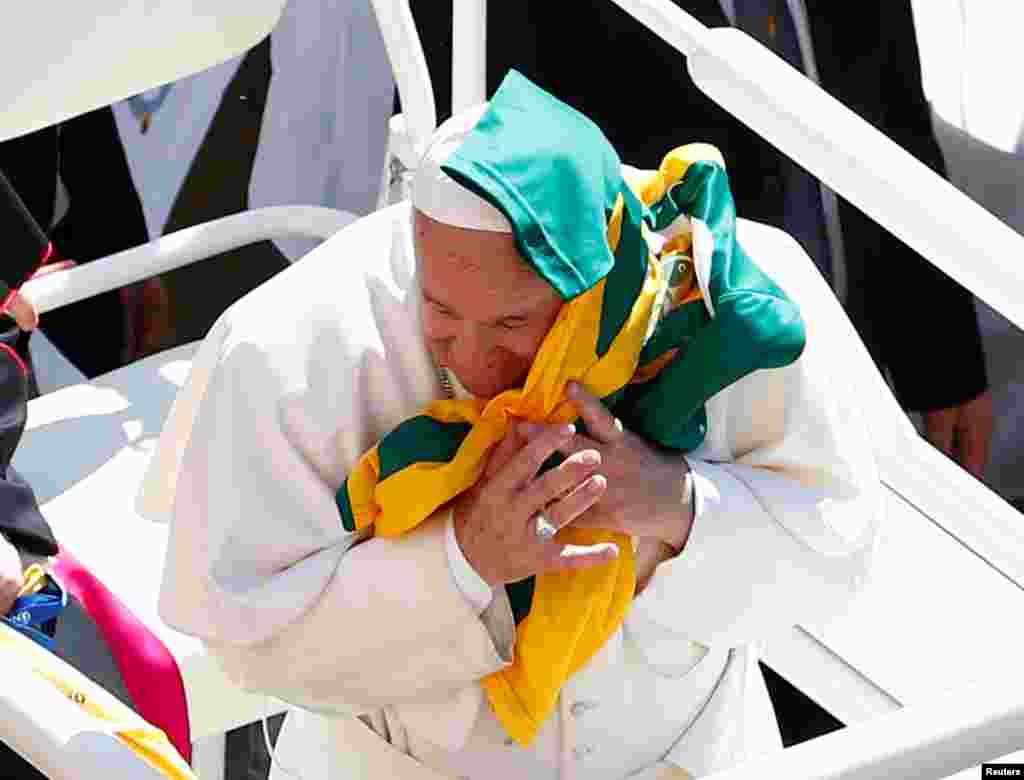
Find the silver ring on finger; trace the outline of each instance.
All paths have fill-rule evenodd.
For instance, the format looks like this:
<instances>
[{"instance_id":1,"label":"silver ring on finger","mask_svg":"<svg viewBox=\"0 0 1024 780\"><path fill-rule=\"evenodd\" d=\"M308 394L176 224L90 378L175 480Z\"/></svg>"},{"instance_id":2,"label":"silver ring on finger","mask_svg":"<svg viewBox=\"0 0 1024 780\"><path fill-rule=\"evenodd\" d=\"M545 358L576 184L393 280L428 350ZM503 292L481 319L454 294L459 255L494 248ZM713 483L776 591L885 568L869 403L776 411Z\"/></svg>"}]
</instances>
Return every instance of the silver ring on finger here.
<instances>
[{"instance_id":1,"label":"silver ring on finger","mask_svg":"<svg viewBox=\"0 0 1024 780\"><path fill-rule=\"evenodd\" d=\"M534 517L535 529L535 534L538 539L545 541L549 540L554 537L558 530L550 521L543 511L538 511Z\"/></svg>"}]
</instances>

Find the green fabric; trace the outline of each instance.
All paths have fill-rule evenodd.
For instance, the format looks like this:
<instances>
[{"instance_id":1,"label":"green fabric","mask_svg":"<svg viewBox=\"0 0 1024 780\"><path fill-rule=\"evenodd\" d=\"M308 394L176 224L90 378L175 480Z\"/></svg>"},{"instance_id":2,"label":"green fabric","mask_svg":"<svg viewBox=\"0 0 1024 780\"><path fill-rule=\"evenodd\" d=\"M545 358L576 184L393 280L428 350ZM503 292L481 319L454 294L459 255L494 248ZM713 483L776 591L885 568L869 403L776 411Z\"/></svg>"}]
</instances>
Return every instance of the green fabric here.
<instances>
[{"instance_id":1,"label":"green fabric","mask_svg":"<svg viewBox=\"0 0 1024 780\"><path fill-rule=\"evenodd\" d=\"M536 578L532 576L522 580L506 584L505 589L508 596L515 623L517 627L529 613L535 588Z\"/></svg>"},{"instance_id":2,"label":"green fabric","mask_svg":"<svg viewBox=\"0 0 1024 780\"><path fill-rule=\"evenodd\" d=\"M445 423L421 414L404 422L389 434L389 447L379 449L380 465L380 477L382 481L392 474L416 462L446 462L454 457L462 441L473 427L467 423Z\"/></svg>"},{"instance_id":3,"label":"green fabric","mask_svg":"<svg viewBox=\"0 0 1024 780\"><path fill-rule=\"evenodd\" d=\"M378 447L381 480L417 462L446 462L454 457L465 436L469 434L472 426L467 423L445 423L421 414L402 423L385 438L389 446ZM357 527L348 492L343 485L336 495L336 501L341 515L343 528L352 533Z\"/></svg>"},{"instance_id":4,"label":"green fabric","mask_svg":"<svg viewBox=\"0 0 1024 780\"><path fill-rule=\"evenodd\" d=\"M624 182L618 155L593 123L513 71L505 78L476 127L442 166L451 177L497 206L510 220L520 252L566 301L608 277L602 303L598 355L605 353L626 320L646 273L649 252L642 230L664 230L682 214L703 220L715 239L706 297L715 314L711 317L704 299L684 304L661 319L639 358L642 367L675 348L676 354L654 378L613 391L604 401L629 429L662 447L688 452L701 444L708 428L704 404L719 391L755 370L782 367L796 360L804 349L805 331L798 307L764 274L735 240L735 210L725 170L715 162L692 162L681 182L672 186L658 202L645 207ZM385 436L378 446L382 478L414 462L451 459L470 427L417 417ZM529 610L534 584L532 578L507 586L518 622ZM620 195L624 198L621 238L614 256L607 241L608 220ZM346 530L356 528L345 484L336 496Z\"/></svg>"},{"instance_id":5,"label":"green fabric","mask_svg":"<svg viewBox=\"0 0 1024 780\"><path fill-rule=\"evenodd\" d=\"M345 531L351 533L355 531L357 527L348 492L346 486L348 481L346 480L336 494L335 499L341 517L342 525Z\"/></svg>"},{"instance_id":6,"label":"green fabric","mask_svg":"<svg viewBox=\"0 0 1024 780\"><path fill-rule=\"evenodd\" d=\"M475 129L441 167L449 176L494 204L512 222L518 249L566 301L594 286L609 273L615 261L606 239L607 221L618 195L625 189L618 156L595 123L547 93L513 70L505 77Z\"/></svg>"},{"instance_id":7,"label":"green fabric","mask_svg":"<svg viewBox=\"0 0 1024 780\"><path fill-rule=\"evenodd\" d=\"M630 386L614 410L626 426L638 434L675 449L688 450L699 444L705 431L704 403L721 390L755 370L784 367L797 359L805 346L806 333L799 309L755 263L736 241L734 205L724 168L713 162L692 163L686 177L649 210L653 230L665 228L682 212L704 221L715 239L708 289L715 317L708 316L703 300L684 305L662 320L640 357L642 363L676 346L681 352L649 383Z\"/></svg>"},{"instance_id":8,"label":"green fabric","mask_svg":"<svg viewBox=\"0 0 1024 780\"><path fill-rule=\"evenodd\" d=\"M601 323L596 352L599 357L605 355L629 316L637 296L640 292L647 274L648 249L642 233L643 205L629 188L625 187L622 192L625 204L625 210L619 243L615 251L615 263L609 273L602 300Z\"/></svg>"}]
</instances>

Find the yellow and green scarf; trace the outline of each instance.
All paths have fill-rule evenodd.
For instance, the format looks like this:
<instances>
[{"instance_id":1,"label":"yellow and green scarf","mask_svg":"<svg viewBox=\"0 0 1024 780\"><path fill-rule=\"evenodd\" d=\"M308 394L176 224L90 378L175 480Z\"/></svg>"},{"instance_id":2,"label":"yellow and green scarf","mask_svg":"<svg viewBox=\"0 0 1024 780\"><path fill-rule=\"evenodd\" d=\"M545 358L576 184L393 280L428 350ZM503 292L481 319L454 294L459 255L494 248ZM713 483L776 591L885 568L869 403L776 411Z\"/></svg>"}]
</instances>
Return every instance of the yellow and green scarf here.
<instances>
[{"instance_id":1,"label":"yellow and green scarf","mask_svg":"<svg viewBox=\"0 0 1024 780\"><path fill-rule=\"evenodd\" d=\"M510 219L520 253L566 300L542 344L523 385L488 400L438 400L387 435L360 460L336 496L346 530L372 527L375 535L394 537L410 531L478 480L490 451L516 419L553 423L575 421L576 409L565 397L567 382L578 380L607 404L629 429L664 447L687 452L700 444L706 431L705 402L719 390L757 369L784 366L797 359L804 346L804 327L797 308L736 244L734 209L721 155L707 144L685 146L668 153L658 171L635 192L624 182L618 157L597 126L513 71L507 76L478 124L442 167L449 176L494 204ZM496 716L519 743L528 746L556 706L561 686L599 651L622 623L635 591L632 539L616 531L568 528L559 531L559 542L584 545L615 541L620 557L604 566L540 576L508 587L518 624L513 664L481 681ZM714 244L703 294L697 284L689 230L672 230L679 218L692 218L707 227ZM650 231L677 232L655 255L649 248Z\"/></svg>"}]
</instances>

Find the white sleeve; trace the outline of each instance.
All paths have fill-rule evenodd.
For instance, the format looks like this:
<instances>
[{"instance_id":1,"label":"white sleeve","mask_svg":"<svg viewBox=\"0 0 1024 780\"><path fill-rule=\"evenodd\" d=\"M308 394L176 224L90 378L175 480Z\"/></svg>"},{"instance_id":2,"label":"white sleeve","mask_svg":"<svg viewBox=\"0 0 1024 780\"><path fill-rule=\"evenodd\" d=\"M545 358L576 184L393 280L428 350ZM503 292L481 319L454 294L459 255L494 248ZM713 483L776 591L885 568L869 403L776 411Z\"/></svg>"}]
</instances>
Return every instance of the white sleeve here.
<instances>
[{"instance_id":1,"label":"white sleeve","mask_svg":"<svg viewBox=\"0 0 1024 780\"><path fill-rule=\"evenodd\" d=\"M482 614L490 604L493 597L493 592L491 587L476 571L465 557L457 540L454 527L453 514L449 512L446 524L446 543L449 566L454 580L458 588L477 614Z\"/></svg>"},{"instance_id":2,"label":"white sleeve","mask_svg":"<svg viewBox=\"0 0 1024 780\"><path fill-rule=\"evenodd\" d=\"M813 377L802 359L787 368L757 372L737 383L708 405L709 426L719 425L734 456L730 463L689 458L694 484L695 518L686 544L680 555L659 565L645 590L635 599L629 620L636 635L680 635L705 645L734 646L763 639L771 633L799 623L816 625L841 610L866 579L882 507L881 492L870 443L858 409L839 384L832 385L826 377Z\"/></svg>"}]
</instances>

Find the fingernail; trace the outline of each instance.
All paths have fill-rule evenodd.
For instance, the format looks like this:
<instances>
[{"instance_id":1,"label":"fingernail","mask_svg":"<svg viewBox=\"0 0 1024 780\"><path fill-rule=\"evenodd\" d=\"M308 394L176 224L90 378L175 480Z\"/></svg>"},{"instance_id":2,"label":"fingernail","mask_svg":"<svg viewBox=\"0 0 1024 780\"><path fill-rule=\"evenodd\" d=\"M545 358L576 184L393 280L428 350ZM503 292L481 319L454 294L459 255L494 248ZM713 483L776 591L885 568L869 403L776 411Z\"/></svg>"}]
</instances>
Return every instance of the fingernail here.
<instances>
[{"instance_id":1,"label":"fingernail","mask_svg":"<svg viewBox=\"0 0 1024 780\"><path fill-rule=\"evenodd\" d=\"M587 465L593 465L601 462L600 454L595 450L588 450L581 453L579 457L580 463Z\"/></svg>"},{"instance_id":2,"label":"fingernail","mask_svg":"<svg viewBox=\"0 0 1024 780\"><path fill-rule=\"evenodd\" d=\"M606 478L603 475L597 474L590 477L587 482L587 489L592 492L597 492L603 489L607 484Z\"/></svg>"},{"instance_id":3,"label":"fingernail","mask_svg":"<svg viewBox=\"0 0 1024 780\"><path fill-rule=\"evenodd\" d=\"M571 423L563 426L559 429L559 432L564 435L574 435L576 432L576 426Z\"/></svg>"}]
</instances>

